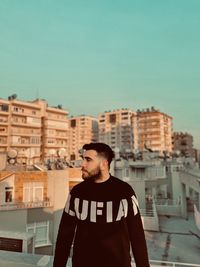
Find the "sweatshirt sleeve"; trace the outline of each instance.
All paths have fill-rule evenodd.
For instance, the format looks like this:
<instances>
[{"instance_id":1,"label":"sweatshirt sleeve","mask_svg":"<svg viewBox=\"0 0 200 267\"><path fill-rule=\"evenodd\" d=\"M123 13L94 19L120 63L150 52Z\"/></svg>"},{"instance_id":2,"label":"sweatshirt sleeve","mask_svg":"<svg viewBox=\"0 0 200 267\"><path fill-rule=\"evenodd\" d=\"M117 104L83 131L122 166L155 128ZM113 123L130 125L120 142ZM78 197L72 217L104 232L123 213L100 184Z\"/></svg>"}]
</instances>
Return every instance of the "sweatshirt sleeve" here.
<instances>
[{"instance_id":1,"label":"sweatshirt sleeve","mask_svg":"<svg viewBox=\"0 0 200 267\"><path fill-rule=\"evenodd\" d=\"M130 239L132 250L136 265L136 267L150 267L148 257L148 255L146 243L143 226L140 213L137 199L135 194L133 190L132 189L131 196L128 200L128 213L127 220L128 228Z\"/></svg>"},{"instance_id":2,"label":"sweatshirt sleeve","mask_svg":"<svg viewBox=\"0 0 200 267\"><path fill-rule=\"evenodd\" d=\"M70 194L69 194L64 211L63 212L60 223L57 238L55 252L53 267L66 267L67 262L69 255L75 232L77 220L75 216L74 207L74 201Z\"/></svg>"}]
</instances>

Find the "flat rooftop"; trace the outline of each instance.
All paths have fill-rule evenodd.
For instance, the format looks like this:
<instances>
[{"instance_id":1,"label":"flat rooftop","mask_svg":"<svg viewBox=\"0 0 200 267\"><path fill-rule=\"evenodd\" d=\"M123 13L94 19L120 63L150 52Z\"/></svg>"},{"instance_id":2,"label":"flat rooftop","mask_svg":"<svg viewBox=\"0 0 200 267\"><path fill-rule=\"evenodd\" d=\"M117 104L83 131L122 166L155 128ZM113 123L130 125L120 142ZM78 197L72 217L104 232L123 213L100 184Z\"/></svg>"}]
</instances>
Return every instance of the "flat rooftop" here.
<instances>
[{"instance_id":1,"label":"flat rooftop","mask_svg":"<svg viewBox=\"0 0 200 267\"><path fill-rule=\"evenodd\" d=\"M159 216L160 226L160 232L146 231L145 233L149 254L149 258L152 260L164 261L184 263L198 264L200 267L200 232L195 224L194 218L194 214L190 213L187 219L184 219L179 217Z\"/></svg>"}]
</instances>

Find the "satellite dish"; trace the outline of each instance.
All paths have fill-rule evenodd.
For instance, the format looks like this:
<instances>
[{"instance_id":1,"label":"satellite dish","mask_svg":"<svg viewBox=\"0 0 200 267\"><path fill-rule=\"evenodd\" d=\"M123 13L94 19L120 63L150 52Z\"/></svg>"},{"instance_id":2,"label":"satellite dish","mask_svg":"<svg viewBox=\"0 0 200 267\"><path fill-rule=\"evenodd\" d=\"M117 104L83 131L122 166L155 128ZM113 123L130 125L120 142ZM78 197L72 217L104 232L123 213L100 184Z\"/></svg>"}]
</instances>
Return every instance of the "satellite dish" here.
<instances>
[{"instance_id":1,"label":"satellite dish","mask_svg":"<svg viewBox=\"0 0 200 267\"><path fill-rule=\"evenodd\" d=\"M16 163L16 159L12 158L11 157L8 161L9 164L15 164Z\"/></svg>"},{"instance_id":2,"label":"satellite dish","mask_svg":"<svg viewBox=\"0 0 200 267\"><path fill-rule=\"evenodd\" d=\"M66 149L64 148L60 148L58 151L58 155L61 157L65 156L66 154Z\"/></svg>"},{"instance_id":3,"label":"satellite dish","mask_svg":"<svg viewBox=\"0 0 200 267\"><path fill-rule=\"evenodd\" d=\"M17 157L18 152L16 150L12 149L10 150L9 150L7 154L9 158L13 159Z\"/></svg>"},{"instance_id":4,"label":"satellite dish","mask_svg":"<svg viewBox=\"0 0 200 267\"><path fill-rule=\"evenodd\" d=\"M50 149L49 151L49 155L55 155L56 154L56 150L54 149Z\"/></svg>"}]
</instances>

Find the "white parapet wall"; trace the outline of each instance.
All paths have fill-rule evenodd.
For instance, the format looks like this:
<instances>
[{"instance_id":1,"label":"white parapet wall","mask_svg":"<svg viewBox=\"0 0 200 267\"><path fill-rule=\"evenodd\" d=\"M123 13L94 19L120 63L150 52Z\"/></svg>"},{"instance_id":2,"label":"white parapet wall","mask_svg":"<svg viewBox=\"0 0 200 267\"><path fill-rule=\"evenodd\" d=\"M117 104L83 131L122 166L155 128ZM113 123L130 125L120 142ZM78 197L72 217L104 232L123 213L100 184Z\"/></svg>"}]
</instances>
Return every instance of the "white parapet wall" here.
<instances>
[{"instance_id":1,"label":"white parapet wall","mask_svg":"<svg viewBox=\"0 0 200 267\"><path fill-rule=\"evenodd\" d=\"M142 216L142 218L144 230L155 231L159 231L159 225L158 216L157 218L155 217L146 216Z\"/></svg>"}]
</instances>

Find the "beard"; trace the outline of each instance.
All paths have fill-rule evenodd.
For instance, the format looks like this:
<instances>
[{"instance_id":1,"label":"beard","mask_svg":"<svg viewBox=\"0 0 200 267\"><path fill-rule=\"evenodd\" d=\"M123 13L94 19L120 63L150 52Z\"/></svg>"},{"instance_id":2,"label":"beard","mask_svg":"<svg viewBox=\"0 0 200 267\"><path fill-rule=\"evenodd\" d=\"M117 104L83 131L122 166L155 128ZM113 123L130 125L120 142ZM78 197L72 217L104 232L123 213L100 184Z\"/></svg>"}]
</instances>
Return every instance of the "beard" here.
<instances>
[{"instance_id":1,"label":"beard","mask_svg":"<svg viewBox=\"0 0 200 267\"><path fill-rule=\"evenodd\" d=\"M82 179L85 180L93 181L93 182L97 180L101 175L101 173L100 168L96 168L96 169L91 171L87 171L83 169L82 170Z\"/></svg>"}]
</instances>

